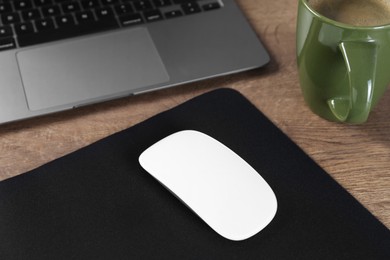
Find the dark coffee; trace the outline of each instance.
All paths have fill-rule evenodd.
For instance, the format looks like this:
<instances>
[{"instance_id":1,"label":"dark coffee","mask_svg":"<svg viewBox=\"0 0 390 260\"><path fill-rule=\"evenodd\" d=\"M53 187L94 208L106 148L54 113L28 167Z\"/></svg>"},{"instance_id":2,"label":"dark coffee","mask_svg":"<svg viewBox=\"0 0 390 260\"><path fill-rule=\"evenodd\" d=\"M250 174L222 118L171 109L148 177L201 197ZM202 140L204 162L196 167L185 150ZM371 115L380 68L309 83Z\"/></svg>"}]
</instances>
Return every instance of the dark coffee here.
<instances>
[{"instance_id":1,"label":"dark coffee","mask_svg":"<svg viewBox=\"0 0 390 260\"><path fill-rule=\"evenodd\" d=\"M351 25L358 26L374 26L381 25L390 24L390 0L307 0L308 5L317 12L324 16L333 20Z\"/></svg>"}]
</instances>

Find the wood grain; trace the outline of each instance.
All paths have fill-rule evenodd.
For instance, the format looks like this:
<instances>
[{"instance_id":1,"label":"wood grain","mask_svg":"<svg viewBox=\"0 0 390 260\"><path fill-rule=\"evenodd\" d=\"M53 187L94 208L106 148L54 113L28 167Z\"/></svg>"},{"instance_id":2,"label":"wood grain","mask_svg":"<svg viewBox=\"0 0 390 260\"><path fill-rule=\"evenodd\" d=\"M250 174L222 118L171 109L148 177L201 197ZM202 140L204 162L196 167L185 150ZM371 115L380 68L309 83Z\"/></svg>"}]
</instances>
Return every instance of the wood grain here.
<instances>
[{"instance_id":1,"label":"wood grain","mask_svg":"<svg viewBox=\"0 0 390 260\"><path fill-rule=\"evenodd\" d=\"M229 87L240 91L335 179L388 227L390 227L390 91L388 91L371 114L368 123L359 126L338 124L326 121L313 114L305 104L302 97L298 80L295 51L295 38L297 1L275 0L238 0L239 5L272 56L272 61L264 68L227 76L118 100L65 112L0 126L0 180L16 176L90 144L109 135L132 126L160 112L173 107L195 96L220 87Z\"/></svg>"}]
</instances>

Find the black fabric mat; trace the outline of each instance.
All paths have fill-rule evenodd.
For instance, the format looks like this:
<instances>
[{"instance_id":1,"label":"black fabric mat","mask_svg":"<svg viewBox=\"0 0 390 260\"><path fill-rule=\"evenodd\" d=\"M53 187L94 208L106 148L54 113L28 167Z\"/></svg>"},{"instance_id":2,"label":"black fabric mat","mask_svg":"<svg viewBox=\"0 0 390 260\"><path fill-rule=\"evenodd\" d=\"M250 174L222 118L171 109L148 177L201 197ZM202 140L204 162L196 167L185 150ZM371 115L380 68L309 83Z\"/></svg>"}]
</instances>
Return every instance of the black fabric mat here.
<instances>
[{"instance_id":1,"label":"black fabric mat","mask_svg":"<svg viewBox=\"0 0 390 260\"><path fill-rule=\"evenodd\" d=\"M390 232L359 203L314 162L238 92L228 89L221 89L203 95L130 128L25 174L0 182L0 259L315 259L390 259ZM170 134L183 129L193 129L209 134L235 151L257 170L274 190L278 200L278 211L273 221L262 231L250 239L239 242L230 241L219 236L140 167L138 157L142 151L157 141Z\"/></svg>"}]
</instances>

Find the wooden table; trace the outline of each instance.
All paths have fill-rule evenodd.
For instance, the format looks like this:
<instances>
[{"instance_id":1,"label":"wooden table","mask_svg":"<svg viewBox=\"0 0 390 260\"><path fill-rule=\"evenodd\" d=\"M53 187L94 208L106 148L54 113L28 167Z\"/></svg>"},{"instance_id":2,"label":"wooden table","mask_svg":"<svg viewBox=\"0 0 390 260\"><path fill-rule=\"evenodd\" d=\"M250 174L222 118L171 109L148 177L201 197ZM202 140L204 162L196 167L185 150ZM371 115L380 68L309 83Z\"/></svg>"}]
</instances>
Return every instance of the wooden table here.
<instances>
[{"instance_id":1,"label":"wooden table","mask_svg":"<svg viewBox=\"0 0 390 260\"><path fill-rule=\"evenodd\" d=\"M18 175L85 146L116 132L134 125L162 111L166 110L202 93L221 87L229 87L240 91L333 177L388 227L390 228L390 90L372 112L367 124L356 126L339 124L326 121L313 114L305 104L302 97L298 79L295 52L295 37L297 4L298 0L291 1L283 0L238 0L239 4L272 56L272 62L264 68L214 79L118 100L34 119L8 124L0 126L0 180Z\"/></svg>"}]
</instances>

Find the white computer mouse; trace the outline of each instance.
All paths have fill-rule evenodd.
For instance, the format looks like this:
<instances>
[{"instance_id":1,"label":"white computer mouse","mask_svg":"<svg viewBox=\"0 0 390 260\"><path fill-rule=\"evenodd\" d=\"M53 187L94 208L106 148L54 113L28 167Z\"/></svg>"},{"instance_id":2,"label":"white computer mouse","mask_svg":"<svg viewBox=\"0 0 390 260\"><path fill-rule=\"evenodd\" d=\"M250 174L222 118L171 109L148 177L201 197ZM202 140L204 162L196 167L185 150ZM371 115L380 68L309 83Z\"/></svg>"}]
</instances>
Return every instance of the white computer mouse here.
<instances>
[{"instance_id":1,"label":"white computer mouse","mask_svg":"<svg viewBox=\"0 0 390 260\"><path fill-rule=\"evenodd\" d=\"M220 142L205 134L194 130L185 130L173 134L157 142L142 153L139 158L140 165L202 219L215 231L222 236L228 239L237 241L246 239L256 234L268 225L275 216L277 209L277 201L274 192L260 174L238 155Z\"/></svg>"}]
</instances>

